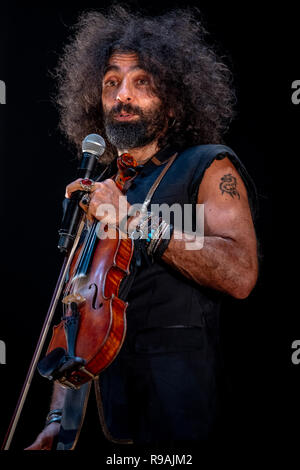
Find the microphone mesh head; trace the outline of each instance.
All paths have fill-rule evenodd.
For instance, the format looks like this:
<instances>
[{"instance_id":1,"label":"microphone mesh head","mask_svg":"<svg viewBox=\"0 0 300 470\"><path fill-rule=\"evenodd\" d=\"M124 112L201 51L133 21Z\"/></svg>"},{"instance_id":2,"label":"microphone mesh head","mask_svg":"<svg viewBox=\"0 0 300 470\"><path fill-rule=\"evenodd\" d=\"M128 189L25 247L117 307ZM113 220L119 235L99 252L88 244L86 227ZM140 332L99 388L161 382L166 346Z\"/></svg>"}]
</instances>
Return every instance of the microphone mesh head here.
<instances>
[{"instance_id":1,"label":"microphone mesh head","mask_svg":"<svg viewBox=\"0 0 300 470\"><path fill-rule=\"evenodd\" d=\"M100 135L96 134L91 134L87 136L83 139L82 146L82 152L88 152L93 154L99 157L104 153L106 144L104 140Z\"/></svg>"}]
</instances>

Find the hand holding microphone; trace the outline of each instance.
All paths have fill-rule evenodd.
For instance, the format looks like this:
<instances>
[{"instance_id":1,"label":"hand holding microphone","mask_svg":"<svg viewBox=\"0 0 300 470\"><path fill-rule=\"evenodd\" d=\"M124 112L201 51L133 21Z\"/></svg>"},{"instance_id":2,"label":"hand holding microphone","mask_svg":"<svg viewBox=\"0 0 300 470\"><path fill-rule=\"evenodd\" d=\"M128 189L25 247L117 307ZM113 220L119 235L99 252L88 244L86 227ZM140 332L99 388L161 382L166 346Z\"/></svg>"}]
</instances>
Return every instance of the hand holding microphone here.
<instances>
[{"instance_id":1,"label":"hand holding microphone","mask_svg":"<svg viewBox=\"0 0 300 470\"><path fill-rule=\"evenodd\" d=\"M84 187L81 185L77 190L73 192L70 198L66 198L64 202L64 214L59 233L60 236L58 246L61 252L68 253L74 241L81 215L81 209L79 205L80 201L85 193ZM82 158L79 167L77 171L77 175L80 180L88 180L91 182L90 178L96 166L96 164L99 158L105 151L105 142L103 138L96 134L90 134L83 140L82 147Z\"/></svg>"}]
</instances>

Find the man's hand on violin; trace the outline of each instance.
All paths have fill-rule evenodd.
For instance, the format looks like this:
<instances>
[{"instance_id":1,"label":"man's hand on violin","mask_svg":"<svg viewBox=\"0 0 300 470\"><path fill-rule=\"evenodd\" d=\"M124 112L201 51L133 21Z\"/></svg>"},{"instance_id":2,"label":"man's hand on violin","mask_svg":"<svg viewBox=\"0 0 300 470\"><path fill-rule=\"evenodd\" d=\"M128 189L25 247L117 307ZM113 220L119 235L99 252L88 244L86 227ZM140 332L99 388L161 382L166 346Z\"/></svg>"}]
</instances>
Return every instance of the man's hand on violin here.
<instances>
[{"instance_id":1,"label":"man's hand on violin","mask_svg":"<svg viewBox=\"0 0 300 470\"><path fill-rule=\"evenodd\" d=\"M95 219L106 223L110 225L117 225L120 220L125 216L131 205L128 203L126 198L118 188L115 182L111 179L107 179L102 182L93 182L87 187L88 191L79 204L86 213L88 220L92 221ZM83 182L86 180L78 179L66 186L66 192L65 196L69 199L74 191L83 191Z\"/></svg>"}]
</instances>

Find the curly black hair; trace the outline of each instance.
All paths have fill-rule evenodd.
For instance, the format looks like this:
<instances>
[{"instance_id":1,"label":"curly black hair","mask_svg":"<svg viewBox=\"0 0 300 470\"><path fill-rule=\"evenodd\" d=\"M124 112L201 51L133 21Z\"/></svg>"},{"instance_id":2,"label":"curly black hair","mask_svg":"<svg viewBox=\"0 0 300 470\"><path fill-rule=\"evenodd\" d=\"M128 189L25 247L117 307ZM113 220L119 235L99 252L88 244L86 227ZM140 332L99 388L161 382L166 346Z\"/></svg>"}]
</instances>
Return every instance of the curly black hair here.
<instances>
[{"instance_id":1,"label":"curly black hair","mask_svg":"<svg viewBox=\"0 0 300 470\"><path fill-rule=\"evenodd\" d=\"M175 145L181 148L199 144L220 143L234 114L233 109L235 101L231 72L218 56L213 47L209 46L206 40L207 32L199 18L199 11L193 8L171 10L159 16L153 17L130 11L122 6L114 5L104 14L98 11L89 11L81 14L70 41L65 47L56 69L58 88L56 99L60 113L60 129L80 151L82 139L89 133L97 133L106 138L101 104L102 80L109 58L113 52L135 52L138 56L143 68L153 76L157 94L167 110L172 109L176 117L175 124L169 128L159 143L161 147L167 144ZM108 144L105 160L110 161L117 151Z\"/></svg>"}]
</instances>

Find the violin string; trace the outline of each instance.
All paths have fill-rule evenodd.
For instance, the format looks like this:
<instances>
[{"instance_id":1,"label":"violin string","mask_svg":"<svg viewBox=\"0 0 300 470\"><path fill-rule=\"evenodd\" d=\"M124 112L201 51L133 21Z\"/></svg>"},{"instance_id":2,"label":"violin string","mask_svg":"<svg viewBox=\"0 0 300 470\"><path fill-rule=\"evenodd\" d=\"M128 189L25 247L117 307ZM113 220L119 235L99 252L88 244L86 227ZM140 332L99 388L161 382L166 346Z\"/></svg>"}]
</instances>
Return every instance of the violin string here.
<instances>
[{"instance_id":1,"label":"violin string","mask_svg":"<svg viewBox=\"0 0 300 470\"><path fill-rule=\"evenodd\" d=\"M89 243L90 233L91 228L88 228L87 231L88 232L85 237L83 243L82 249L81 251L81 255L79 255L74 265L73 272L75 273L72 278L70 278L66 285L65 291L64 292L64 296L66 296L74 292L74 280L79 273L78 267L84 253L86 249L86 245Z\"/></svg>"},{"instance_id":2,"label":"violin string","mask_svg":"<svg viewBox=\"0 0 300 470\"><path fill-rule=\"evenodd\" d=\"M88 235L86 244L85 245L79 260L76 271L76 275L82 274L86 274L89 263L96 239L96 228L98 221L95 221L92 226Z\"/></svg>"}]
</instances>

